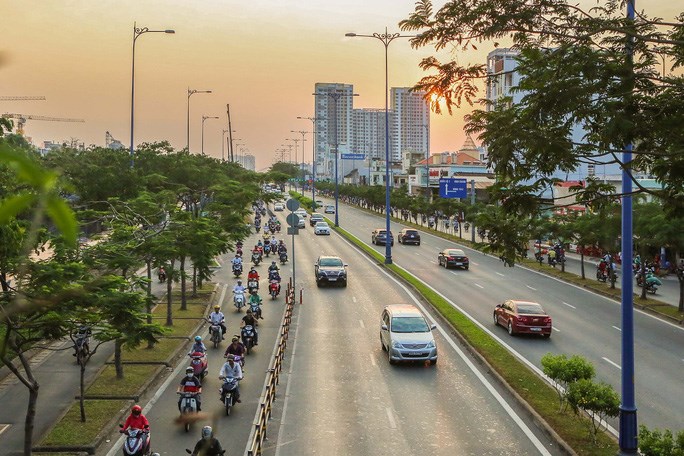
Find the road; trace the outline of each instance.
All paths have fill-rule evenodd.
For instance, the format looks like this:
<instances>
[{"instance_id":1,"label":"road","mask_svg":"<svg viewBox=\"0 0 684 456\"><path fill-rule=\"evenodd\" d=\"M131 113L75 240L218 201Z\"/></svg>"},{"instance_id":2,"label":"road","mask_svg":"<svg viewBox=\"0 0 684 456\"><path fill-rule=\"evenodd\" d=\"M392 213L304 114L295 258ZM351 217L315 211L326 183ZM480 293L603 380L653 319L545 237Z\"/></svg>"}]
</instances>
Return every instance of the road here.
<instances>
[{"instance_id":1,"label":"road","mask_svg":"<svg viewBox=\"0 0 684 456\"><path fill-rule=\"evenodd\" d=\"M620 392L621 338L620 304L614 301L521 267L507 268L500 260L465 248L471 259L470 271L442 269L436 265L437 252L448 246L457 247L453 243L429 234L423 234L421 246L404 246L396 244L392 251L394 262L431 286L498 338L510 350L533 366L540 368L540 359L546 352L580 354L595 364L598 379L612 384ZM640 311L635 311L635 348L636 370L635 379L639 422L650 427L671 428L678 423L684 423L684 397L681 393L681 382L684 377L684 328L658 319ZM494 305L510 298L539 301L554 319L554 334L548 341L531 337L509 337L504 328L494 326L492 320ZM339 222L342 227L369 244L372 229L384 226L384 219L347 205L340 204ZM400 231L402 225L392 222L392 230L395 235ZM378 251L384 255L385 246L375 246Z\"/></svg>"},{"instance_id":2,"label":"road","mask_svg":"<svg viewBox=\"0 0 684 456\"><path fill-rule=\"evenodd\" d=\"M519 415L518 405L498 389L443 328L435 332L440 361L434 367L424 364L391 366L378 341L381 310L388 303L415 303L411 295L364 255L335 233L330 236L314 236L309 225L297 237L297 286L304 291L304 304L298 308L293 324L294 344L289 349L280 386L277 408L270 426L270 445L265 454L274 456L371 454L375 455L424 454L446 455L463 454L493 455L558 454L557 449ZM349 266L349 285L345 288L316 288L312 265L319 254L338 254Z\"/></svg>"}]
</instances>

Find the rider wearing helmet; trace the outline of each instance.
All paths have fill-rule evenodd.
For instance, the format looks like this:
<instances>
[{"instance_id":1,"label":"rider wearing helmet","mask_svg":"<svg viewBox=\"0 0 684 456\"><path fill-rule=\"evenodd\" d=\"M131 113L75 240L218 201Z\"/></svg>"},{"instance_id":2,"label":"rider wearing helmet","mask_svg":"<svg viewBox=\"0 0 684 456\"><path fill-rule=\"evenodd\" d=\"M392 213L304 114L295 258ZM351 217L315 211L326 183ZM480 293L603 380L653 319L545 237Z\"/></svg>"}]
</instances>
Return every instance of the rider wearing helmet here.
<instances>
[{"instance_id":1,"label":"rider wearing helmet","mask_svg":"<svg viewBox=\"0 0 684 456\"><path fill-rule=\"evenodd\" d=\"M127 418L122 429L121 428L120 432L124 432L129 428L133 429L137 429L144 430L149 428L149 423L146 417L142 413L142 408L136 404L131 408L131 414Z\"/></svg>"},{"instance_id":2,"label":"rider wearing helmet","mask_svg":"<svg viewBox=\"0 0 684 456\"><path fill-rule=\"evenodd\" d=\"M217 456L222 455L224 451L221 446L220 442L213 436L213 432L211 426L203 426L201 433L201 439L197 443L191 455L194 456Z\"/></svg>"},{"instance_id":3,"label":"rider wearing helmet","mask_svg":"<svg viewBox=\"0 0 684 456\"><path fill-rule=\"evenodd\" d=\"M252 326L254 333L254 345L258 345L258 333L256 328L258 325L258 321L256 317L250 309L248 309L240 324L240 327L243 328L248 325Z\"/></svg>"},{"instance_id":4,"label":"rider wearing helmet","mask_svg":"<svg viewBox=\"0 0 684 456\"><path fill-rule=\"evenodd\" d=\"M277 265L275 261L272 261L272 262L268 269L269 273L270 273L273 271L279 271L279 267Z\"/></svg>"},{"instance_id":5,"label":"rider wearing helmet","mask_svg":"<svg viewBox=\"0 0 684 456\"><path fill-rule=\"evenodd\" d=\"M248 274L248 280L250 280L254 279L258 281L260 278L258 273L255 268L256 267L251 267L251 268Z\"/></svg>"},{"instance_id":6,"label":"rider wearing helmet","mask_svg":"<svg viewBox=\"0 0 684 456\"><path fill-rule=\"evenodd\" d=\"M227 348L223 356L226 357L230 354L237 356L244 357L245 349L244 344L240 340L238 335L233 336L231 344ZM249 313L251 311L248 311L248 315Z\"/></svg>"},{"instance_id":7,"label":"rider wearing helmet","mask_svg":"<svg viewBox=\"0 0 684 456\"><path fill-rule=\"evenodd\" d=\"M236 285L234 286L233 291L234 294L240 293L244 293L245 292L245 288L242 284L242 280L238 280Z\"/></svg>"},{"instance_id":8,"label":"rider wearing helmet","mask_svg":"<svg viewBox=\"0 0 684 456\"><path fill-rule=\"evenodd\" d=\"M181 379L179 388L178 388L177 392L196 393L197 410L200 411L201 409L201 397L200 395L202 391L201 383L200 379L195 376L193 367L187 366L185 376ZM182 397L180 397L178 403L179 411L181 406Z\"/></svg>"},{"instance_id":9,"label":"rider wearing helmet","mask_svg":"<svg viewBox=\"0 0 684 456\"><path fill-rule=\"evenodd\" d=\"M209 319L212 325L220 325L222 332L222 339L225 339L226 328L225 325L225 318L224 314L220 310L220 305L214 305L214 311L210 314Z\"/></svg>"},{"instance_id":10,"label":"rider wearing helmet","mask_svg":"<svg viewBox=\"0 0 684 456\"><path fill-rule=\"evenodd\" d=\"M190 354L198 352L204 354L205 354L207 350L205 345L203 344L201 336L195 336L194 340L195 342L192 347L190 353Z\"/></svg>"}]
</instances>

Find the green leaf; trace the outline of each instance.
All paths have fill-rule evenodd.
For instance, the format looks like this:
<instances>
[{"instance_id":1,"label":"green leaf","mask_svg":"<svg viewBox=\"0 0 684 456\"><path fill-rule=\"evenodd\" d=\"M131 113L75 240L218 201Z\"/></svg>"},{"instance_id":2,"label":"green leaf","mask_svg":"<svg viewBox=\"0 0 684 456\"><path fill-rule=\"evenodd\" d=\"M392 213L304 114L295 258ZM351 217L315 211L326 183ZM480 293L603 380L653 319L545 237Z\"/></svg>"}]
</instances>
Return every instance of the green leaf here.
<instances>
[{"instance_id":1,"label":"green leaf","mask_svg":"<svg viewBox=\"0 0 684 456\"><path fill-rule=\"evenodd\" d=\"M30 193L25 192L10 197L0 202L0 224L6 224L9 220L13 218L18 214L30 207L35 198L35 195Z\"/></svg>"},{"instance_id":2,"label":"green leaf","mask_svg":"<svg viewBox=\"0 0 684 456\"><path fill-rule=\"evenodd\" d=\"M46 171L41 168L39 164L33 161L27 154L22 151L13 149L8 147L0 147L0 162L6 163L16 171L19 178L24 181L37 188L43 188L48 178Z\"/></svg>"},{"instance_id":3,"label":"green leaf","mask_svg":"<svg viewBox=\"0 0 684 456\"><path fill-rule=\"evenodd\" d=\"M61 232L65 239L70 245L75 246L76 244L78 229L76 218L72 210L63 199L56 195L51 195L48 200L47 205L47 212L53 222Z\"/></svg>"}]
</instances>

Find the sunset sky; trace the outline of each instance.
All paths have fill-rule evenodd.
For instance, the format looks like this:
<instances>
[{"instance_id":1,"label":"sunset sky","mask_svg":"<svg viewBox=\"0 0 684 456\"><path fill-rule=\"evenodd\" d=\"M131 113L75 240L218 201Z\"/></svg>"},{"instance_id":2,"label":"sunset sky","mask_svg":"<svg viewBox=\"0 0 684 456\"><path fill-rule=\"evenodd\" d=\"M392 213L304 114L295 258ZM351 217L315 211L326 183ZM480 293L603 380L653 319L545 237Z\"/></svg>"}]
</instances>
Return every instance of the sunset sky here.
<instances>
[{"instance_id":1,"label":"sunset sky","mask_svg":"<svg viewBox=\"0 0 684 456\"><path fill-rule=\"evenodd\" d=\"M201 115L220 116L220 120L205 121L205 154L221 156L221 130L227 128L226 103L230 103L234 134L257 159L257 170L271 165L275 150L289 138L302 138L290 130L311 130L311 122L295 119L299 116L313 116L313 91L315 82L353 83L356 94L355 107L384 107L384 57L382 44L378 40L343 37L347 33L399 32L397 23L411 13L415 2L400 0L206 0L26 0L18 1L0 0L0 95L45 95L48 101L0 102L0 113L16 113L85 119L86 123L27 121L25 132L39 146L43 140L63 141L74 137L87 144L104 145L106 130L128 147L129 141L132 30L134 21L151 29L175 29L175 35L143 34L136 42L136 116L135 143L168 139L175 148L185 148L187 88L214 90L212 94L195 94L191 100L191 151L200 152ZM417 66L422 57L435 54L431 48L414 50L405 39L392 42L389 54L390 86L411 86L424 74ZM459 149L464 142L463 119L466 109L456 111L453 115L432 115L431 153ZM653 0L648 5L636 3L650 15L671 19L677 11L675 1ZM491 46L481 45L476 53L449 51L438 56L468 62L483 62ZM309 134L305 145L306 161L310 161L311 145Z\"/></svg>"}]
</instances>

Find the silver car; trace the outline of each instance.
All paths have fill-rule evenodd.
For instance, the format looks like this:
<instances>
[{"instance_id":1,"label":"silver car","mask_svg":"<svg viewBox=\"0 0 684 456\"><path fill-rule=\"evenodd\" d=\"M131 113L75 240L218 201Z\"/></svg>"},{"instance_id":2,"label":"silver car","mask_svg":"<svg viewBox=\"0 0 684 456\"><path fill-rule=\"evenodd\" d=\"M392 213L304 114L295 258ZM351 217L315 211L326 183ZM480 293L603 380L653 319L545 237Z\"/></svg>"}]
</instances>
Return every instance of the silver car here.
<instances>
[{"instance_id":1,"label":"silver car","mask_svg":"<svg viewBox=\"0 0 684 456\"><path fill-rule=\"evenodd\" d=\"M380 334L382 349L388 352L389 363L393 364L398 361L429 361L433 366L437 361L437 349L432 332L437 325L429 325L426 319L415 306L406 304L387 305L383 310Z\"/></svg>"}]
</instances>

